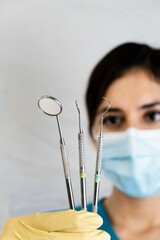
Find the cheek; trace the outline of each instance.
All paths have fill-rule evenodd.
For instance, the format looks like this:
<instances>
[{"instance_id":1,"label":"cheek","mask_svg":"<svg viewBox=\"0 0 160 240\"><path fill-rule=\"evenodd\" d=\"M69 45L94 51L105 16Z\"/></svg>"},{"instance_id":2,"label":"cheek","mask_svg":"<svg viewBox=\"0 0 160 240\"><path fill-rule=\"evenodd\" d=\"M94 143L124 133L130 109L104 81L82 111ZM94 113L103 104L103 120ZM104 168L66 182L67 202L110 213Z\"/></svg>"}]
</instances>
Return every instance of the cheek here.
<instances>
[{"instance_id":1,"label":"cheek","mask_svg":"<svg viewBox=\"0 0 160 240\"><path fill-rule=\"evenodd\" d=\"M92 130L92 134L94 137L98 135L96 134L99 134L100 128L100 118L98 117L97 116L93 124Z\"/></svg>"},{"instance_id":2,"label":"cheek","mask_svg":"<svg viewBox=\"0 0 160 240\"><path fill-rule=\"evenodd\" d=\"M92 129L92 135L91 139L92 143L95 148L97 147L97 136L98 136L94 129Z\"/></svg>"},{"instance_id":3,"label":"cheek","mask_svg":"<svg viewBox=\"0 0 160 240\"><path fill-rule=\"evenodd\" d=\"M95 125L94 126L91 131L92 133L92 139L96 139L98 132Z\"/></svg>"},{"instance_id":4,"label":"cheek","mask_svg":"<svg viewBox=\"0 0 160 240\"><path fill-rule=\"evenodd\" d=\"M92 139L92 142L95 149L97 148L97 140L96 139Z\"/></svg>"}]
</instances>

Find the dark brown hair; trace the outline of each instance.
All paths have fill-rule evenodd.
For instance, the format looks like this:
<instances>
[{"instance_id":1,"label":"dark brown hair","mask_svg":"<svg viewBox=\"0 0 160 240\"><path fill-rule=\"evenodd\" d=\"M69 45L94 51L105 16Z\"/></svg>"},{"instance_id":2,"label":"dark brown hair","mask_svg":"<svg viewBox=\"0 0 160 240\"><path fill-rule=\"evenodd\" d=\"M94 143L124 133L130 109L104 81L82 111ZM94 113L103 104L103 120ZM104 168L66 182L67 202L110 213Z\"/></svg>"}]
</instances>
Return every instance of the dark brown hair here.
<instances>
[{"instance_id":1,"label":"dark brown hair","mask_svg":"<svg viewBox=\"0 0 160 240\"><path fill-rule=\"evenodd\" d=\"M145 44L128 42L130 43L125 43L115 48L102 58L94 68L90 76L85 96L86 105L88 114L89 122L89 130L91 135L91 130L93 125L98 108L107 89L115 80L123 75L126 71L136 67L144 68L153 74L154 77L160 81L160 49L156 49L149 46Z\"/></svg>"}]
</instances>

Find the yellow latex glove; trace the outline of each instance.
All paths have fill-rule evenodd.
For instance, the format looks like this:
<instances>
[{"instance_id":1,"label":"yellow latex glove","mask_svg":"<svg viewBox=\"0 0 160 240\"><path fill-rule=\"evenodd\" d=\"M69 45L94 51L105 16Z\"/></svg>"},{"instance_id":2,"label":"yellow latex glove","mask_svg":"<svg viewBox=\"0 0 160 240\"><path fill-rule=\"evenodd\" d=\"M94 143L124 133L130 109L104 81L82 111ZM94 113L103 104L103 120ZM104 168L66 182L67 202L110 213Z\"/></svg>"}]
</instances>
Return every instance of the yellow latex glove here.
<instances>
[{"instance_id":1,"label":"yellow latex glove","mask_svg":"<svg viewBox=\"0 0 160 240\"><path fill-rule=\"evenodd\" d=\"M103 221L101 217L97 214L83 210L79 211L71 210L67 210L63 211L46 213L39 213L27 216L18 217L12 218L5 224L2 234L0 238L2 240L109 240L110 238L109 234L101 230L97 230L101 225Z\"/></svg>"}]
</instances>

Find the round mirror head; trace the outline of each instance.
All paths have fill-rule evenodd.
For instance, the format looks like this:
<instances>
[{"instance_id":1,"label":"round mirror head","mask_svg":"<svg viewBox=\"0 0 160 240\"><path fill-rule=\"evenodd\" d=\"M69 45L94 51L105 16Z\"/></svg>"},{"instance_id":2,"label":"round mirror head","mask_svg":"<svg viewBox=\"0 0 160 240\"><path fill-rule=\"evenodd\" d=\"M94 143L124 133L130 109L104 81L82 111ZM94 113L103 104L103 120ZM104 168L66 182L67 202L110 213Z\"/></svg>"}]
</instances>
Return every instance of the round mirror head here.
<instances>
[{"instance_id":1,"label":"round mirror head","mask_svg":"<svg viewBox=\"0 0 160 240\"><path fill-rule=\"evenodd\" d=\"M60 102L55 98L50 96L44 95L46 96L42 96L38 101L38 105L41 110L46 114L52 116L56 116L60 114L62 110L62 106Z\"/></svg>"}]
</instances>

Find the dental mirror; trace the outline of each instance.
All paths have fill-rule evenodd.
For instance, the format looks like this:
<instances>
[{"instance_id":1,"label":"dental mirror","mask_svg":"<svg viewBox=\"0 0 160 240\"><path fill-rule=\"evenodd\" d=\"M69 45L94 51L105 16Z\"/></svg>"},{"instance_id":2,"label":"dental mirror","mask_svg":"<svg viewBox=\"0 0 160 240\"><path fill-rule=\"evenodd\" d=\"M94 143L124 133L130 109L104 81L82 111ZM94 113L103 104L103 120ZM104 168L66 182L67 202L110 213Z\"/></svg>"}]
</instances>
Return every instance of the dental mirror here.
<instances>
[{"instance_id":1,"label":"dental mirror","mask_svg":"<svg viewBox=\"0 0 160 240\"><path fill-rule=\"evenodd\" d=\"M55 116L59 115L62 111L62 106L60 102L55 98L50 96L45 95L41 97L38 101L38 105L41 110L46 114L51 116Z\"/></svg>"},{"instance_id":2,"label":"dental mirror","mask_svg":"<svg viewBox=\"0 0 160 240\"><path fill-rule=\"evenodd\" d=\"M74 209L75 207L73 194L72 185L71 179L69 166L67 153L65 141L62 134L61 126L59 118L59 115L62 111L62 104L55 98L47 95L43 95L38 101L38 107L46 114L50 116L55 116L57 120L58 129L60 138L60 147L62 160L65 178L66 182L66 186L68 195L69 205L71 209Z\"/></svg>"}]
</instances>

